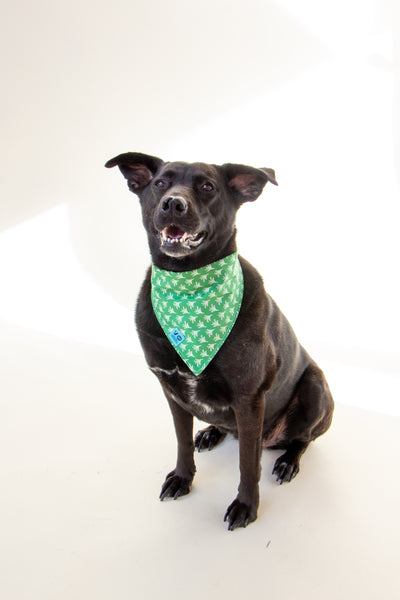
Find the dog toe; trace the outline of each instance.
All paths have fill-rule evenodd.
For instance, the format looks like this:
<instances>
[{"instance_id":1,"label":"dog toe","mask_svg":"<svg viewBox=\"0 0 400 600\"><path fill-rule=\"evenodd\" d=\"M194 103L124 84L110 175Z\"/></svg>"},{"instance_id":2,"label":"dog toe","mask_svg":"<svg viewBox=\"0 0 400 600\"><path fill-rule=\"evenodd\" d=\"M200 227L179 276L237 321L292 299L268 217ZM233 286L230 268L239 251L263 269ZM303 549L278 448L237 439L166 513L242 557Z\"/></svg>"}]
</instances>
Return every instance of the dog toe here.
<instances>
[{"instance_id":1,"label":"dog toe","mask_svg":"<svg viewBox=\"0 0 400 600\"><path fill-rule=\"evenodd\" d=\"M245 527L257 518L257 510L252 508L251 506L236 499L228 508L225 514L224 519L225 522L228 522L228 530L231 531L239 527Z\"/></svg>"},{"instance_id":2,"label":"dog toe","mask_svg":"<svg viewBox=\"0 0 400 600\"><path fill-rule=\"evenodd\" d=\"M195 437L194 444L198 452L205 450L210 451L217 445L225 438L226 434L222 433L219 429L213 426L210 426L202 430L198 431Z\"/></svg>"},{"instance_id":3,"label":"dog toe","mask_svg":"<svg viewBox=\"0 0 400 600\"><path fill-rule=\"evenodd\" d=\"M191 480L178 476L173 472L166 476L167 477L162 487L161 492L159 497L161 501L167 498L172 498L175 500L181 496L189 494L191 487Z\"/></svg>"},{"instance_id":4,"label":"dog toe","mask_svg":"<svg viewBox=\"0 0 400 600\"><path fill-rule=\"evenodd\" d=\"M299 470L299 464L296 462L292 462L286 459L284 455L276 460L272 474L276 476L276 480L281 484L284 482L289 482L298 474Z\"/></svg>"}]
</instances>

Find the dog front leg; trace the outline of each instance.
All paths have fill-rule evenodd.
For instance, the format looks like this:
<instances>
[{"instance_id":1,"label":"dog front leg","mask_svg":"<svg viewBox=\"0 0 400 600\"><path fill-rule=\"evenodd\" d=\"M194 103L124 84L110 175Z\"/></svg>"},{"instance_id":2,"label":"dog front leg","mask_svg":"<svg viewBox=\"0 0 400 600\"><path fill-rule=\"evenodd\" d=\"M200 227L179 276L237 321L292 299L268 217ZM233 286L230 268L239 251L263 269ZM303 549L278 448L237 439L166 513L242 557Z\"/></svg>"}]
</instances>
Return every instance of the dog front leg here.
<instances>
[{"instance_id":1,"label":"dog front leg","mask_svg":"<svg viewBox=\"0 0 400 600\"><path fill-rule=\"evenodd\" d=\"M170 497L175 500L179 497L188 494L190 491L192 481L196 470L194 460L193 425L193 416L188 413L175 402L166 391L166 396L169 403L174 423L177 440L177 459L176 468L168 474L161 490L160 499L163 500Z\"/></svg>"},{"instance_id":2,"label":"dog front leg","mask_svg":"<svg viewBox=\"0 0 400 600\"><path fill-rule=\"evenodd\" d=\"M255 399L242 399L239 406L234 409L238 428L239 450L240 480L237 497L227 510L224 519L228 524L228 529L233 530L238 527L245 527L257 518L257 513L259 502L259 483L261 472L262 433L265 403L265 398L263 394Z\"/></svg>"}]
</instances>

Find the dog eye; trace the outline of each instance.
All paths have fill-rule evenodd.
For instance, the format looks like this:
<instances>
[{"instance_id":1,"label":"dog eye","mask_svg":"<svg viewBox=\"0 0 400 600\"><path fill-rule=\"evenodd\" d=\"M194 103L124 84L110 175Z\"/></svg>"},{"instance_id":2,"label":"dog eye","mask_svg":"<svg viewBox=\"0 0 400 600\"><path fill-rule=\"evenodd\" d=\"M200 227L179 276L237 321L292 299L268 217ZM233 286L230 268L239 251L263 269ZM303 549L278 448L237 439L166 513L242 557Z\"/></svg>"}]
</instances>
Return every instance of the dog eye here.
<instances>
[{"instance_id":1,"label":"dog eye","mask_svg":"<svg viewBox=\"0 0 400 600\"><path fill-rule=\"evenodd\" d=\"M208 182L202 185L201 188L202 191L210 193L210 192L214 191L214 188L212 184Z\"/></svg>"},{"instance_id":2,"label":"dog eye","mask_svg":"<svg viewBox=\"0 0 400 600\"><path fill-rule=\"evenodd\" d=\"M154 183L155 187L156 187L161 190L166 189L168 185L166 181L164 180L158 180Z\"/></svg>"}]
</instances>

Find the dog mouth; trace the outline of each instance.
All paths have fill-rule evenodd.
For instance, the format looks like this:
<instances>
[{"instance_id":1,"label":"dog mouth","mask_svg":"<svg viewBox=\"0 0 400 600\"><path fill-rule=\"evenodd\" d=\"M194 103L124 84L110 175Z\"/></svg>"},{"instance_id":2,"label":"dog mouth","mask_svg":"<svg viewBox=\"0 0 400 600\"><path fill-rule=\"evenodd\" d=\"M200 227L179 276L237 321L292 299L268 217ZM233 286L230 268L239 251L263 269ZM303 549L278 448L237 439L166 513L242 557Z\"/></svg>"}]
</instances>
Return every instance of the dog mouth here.
<instances>
[{"instance_id":1,"label":"dog mouth","mask_svg":"<svg viewBox=\"0 0 400 600\"><path fill-rule=\"evenodd\" d=\"M164 228L160 233L161 242L162 246L169 248L177 248L193 249L198 247L204 240L207 234L203 231L196 233L189 233L174 225L171 225Z\"/></svg>"}]
</instances>

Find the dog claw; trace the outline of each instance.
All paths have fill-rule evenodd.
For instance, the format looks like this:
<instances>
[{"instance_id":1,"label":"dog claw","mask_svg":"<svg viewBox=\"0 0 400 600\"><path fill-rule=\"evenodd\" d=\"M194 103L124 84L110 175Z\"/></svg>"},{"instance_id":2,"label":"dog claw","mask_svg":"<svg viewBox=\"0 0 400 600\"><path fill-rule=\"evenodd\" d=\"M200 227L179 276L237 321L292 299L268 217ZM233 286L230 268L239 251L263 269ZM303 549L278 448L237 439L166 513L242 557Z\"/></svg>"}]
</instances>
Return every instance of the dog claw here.
<instances>
[{"instance_id":1,"label":"dog claw","mask_svg":"<svg viewBox=\"0 0 400 600\"><path fill-rule=\"evenodd\" d=\"M276 475L276 479L280 485L284 482L289 482L298 474L299 470L299 464L290 462L285 459L285 454L276 460L274 468L272 472L273 475Z\"/></svg>"},{"instance_id":2,"label":"dog claw","mask_svg":"<svg viewBox=\"0 0 400 600\"><path fill-rule=\"evenodd\" d=\"M172 498L175 500L180 497L186 495L190 492L191 484L191 480L176 475L172 471L167 477L162 487L161 492L159 497L161 501L167 498Z\"/></svg>"},{"instance_id":3,"label":"dog claw","mask_svg":"<svg viewBox=\"0 0 400 600\"><path fill-rule=\"evenodd\" d=\"M213 426L210 426L202 430L198 431L195 437L194 444L198 452L205 450L211 450L223 440L226 436L226 434L221 432L219 429Z\"/></svg>"},{"instance_id":4,"label":"dog claw","mask_svg":"<svg viewBox=\"0 0 400 600\"><path fill-rule=\"evenodd\" d=\"M224 518L224 522L228 522L228 530L231 531L239 527L245 527L257 518L257 511L247 504L241 502L236 499L228 508L225 514Z\"/></svg>"}]
</instances>

